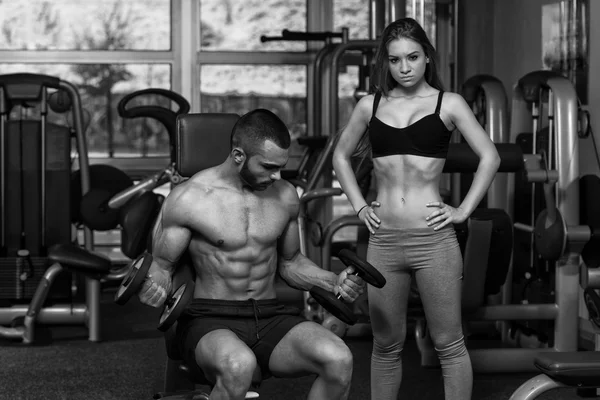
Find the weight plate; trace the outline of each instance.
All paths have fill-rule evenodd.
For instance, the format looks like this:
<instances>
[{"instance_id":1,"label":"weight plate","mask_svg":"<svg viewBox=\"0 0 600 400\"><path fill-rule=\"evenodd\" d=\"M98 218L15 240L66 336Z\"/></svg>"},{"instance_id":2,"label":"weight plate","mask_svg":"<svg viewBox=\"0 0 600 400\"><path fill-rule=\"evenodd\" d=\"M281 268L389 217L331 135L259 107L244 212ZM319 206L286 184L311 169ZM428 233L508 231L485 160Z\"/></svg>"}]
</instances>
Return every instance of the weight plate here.
<instances>
[{"instance_id":1,"label":"weight plate","mask_svg":"<svg viewBox=\"0 0 600 400\"><path fill-rule=\"evenodd\" d=\"M144 253L137 258L131 265L127 274L121 283L115 296L115 302L120 305L124 305L132 296L138 292L146 278L152 262L152 256L148 253Z\"/></svg>"},{"instance_id":2,"label":"weight plate","mask_svg":"<svg viewBox=\"0 0 600 400\"><path fill-rule=\"evenodd\" d=\"M338 256L345 265L353 267L364 281L377 288L381 288L385 286L386 282L385 278L374 266L358 257L355 253L347 249L344 249L339 252Z\"/></svg>"},{"instance_id":3,"label":"weight plate","mask_svg":"<svg viewBox=\"0 0 600 400\"><path fill-rule=\"evenodd\" d=\"M357 322L357 318L353 311L346 303L339 299L332 293L319 287L313 287L310 291L311 296L326 310L343 322L349 325L353 325Z\"/></svg>"},{"instance_id":4,"label":"weight plate","mask_svg":"<svg viewBox=\"0 0 600 400\"><path fill-rule=\"evenodd\" d=\"M166 332L177 320L187 305L192 300L194 289L194 283L185 283L180 286L166 303L162 313L160 317L158 329L163 332Z\"/></svg>"},{"instance_id":5,"label":"weight plate","mask_svg":"<svg viewBox=\"0 0 600 400\"><path fill-rule=\"evenodd\" d=\"M544 260L556 261L563 255L566 247L566 230L564 220L559 210L556 210L556 220L549 226L547 226L547 217L548 213L547 208L541 211L536 219L535 228L535 246L536 250Z\"/></svg>"}]
</instances>

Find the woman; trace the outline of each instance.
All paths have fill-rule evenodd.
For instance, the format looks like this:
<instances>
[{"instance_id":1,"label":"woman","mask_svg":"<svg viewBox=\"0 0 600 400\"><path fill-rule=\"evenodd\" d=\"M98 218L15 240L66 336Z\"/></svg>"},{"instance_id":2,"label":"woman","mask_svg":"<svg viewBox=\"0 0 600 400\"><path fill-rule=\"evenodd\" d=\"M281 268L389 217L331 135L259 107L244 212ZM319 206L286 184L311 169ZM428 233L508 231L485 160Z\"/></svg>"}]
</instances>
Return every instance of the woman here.
<instances>
[{"instance_id":1,"label":"woman","mask_svg":"<svg viewBox=\"0 0 600 400\"><path fill-rule=\"evenodd\" d=\"M452 224L465 221L483 198L499 166L499 157L494 145L462 97L456 93L444 92L436 68L436 54L422 27L411 17L392 22L383 32L374 67L374 94L363 97L356 106L334 152L333 165L341 186L358 215L370 231L367 260L380 270L388 282L383 289L368 288L369 308L374 338L371 366L371 398L375 400L397 399L402 377L401 353L406 335L406 316L411 274L415 276L432 340L441 363L446 399L466 400L471 398L472 384L472 368L462 333L461 312L462 257ZM440 180L451 135L455 129L459 130L480 160L470 189L459 206L455 208L444 203L439 193ZM361 193L351 167L350 158L367 127L372 149L375 179L378 189L376 200L369 205Z\"/></svg>"}]
</instances>

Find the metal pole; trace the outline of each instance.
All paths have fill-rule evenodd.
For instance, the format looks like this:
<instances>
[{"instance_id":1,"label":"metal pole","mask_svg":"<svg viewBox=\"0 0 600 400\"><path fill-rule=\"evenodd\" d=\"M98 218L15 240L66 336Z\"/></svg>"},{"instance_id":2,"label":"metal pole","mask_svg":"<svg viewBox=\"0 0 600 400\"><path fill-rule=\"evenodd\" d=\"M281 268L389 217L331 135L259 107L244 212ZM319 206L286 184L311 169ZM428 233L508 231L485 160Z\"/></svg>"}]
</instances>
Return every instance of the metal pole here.
<instances>
[{"instance_id":1,"label":"metal pole","mask_svg":"<svg viewBox=\"0 0 600 400\"><path fill-rule=\"evenodd\" d=\"M558 173L556 206L564 217L567 226L579 225L579 145L577 131L577 97L573 84L563 77L555 77L549 79L547 83L553 93L553 100L556 152L556 166ZM557 302L559 313L555 322L555 350L560 351L576 351L578 338L579 294L579 274L580 254L573 251L569 251L558 260L555 266Z\"/></svg>"},{"instance_id":2,"label":"metal pole","mask_svg":"<svg viewBox=\"0 0 600 400\"><path fill-rule=\"evenodd\" d=\"M399 19L406 17L406 0L389 0L388 14L389 22L390 23Z\"/></svg>"},{"instance_id":3,"label":"metal pole","mask_svg":"<svg viewBox=\"0 0 600 400\"><path fill-rule=\"evenodd\" d=\"M6 175L5 136L5 125L7 121L7 114L8 112L4 96L4 89L0 87L0 163L1 161L0 170L0 186L1 228L1 248L4 249L6 243L5 232L6 221L5 217L6 215L5 194Z\"/></svg>"},{"instance_id":4,"label":"metal pole","mask_svg":"<svg viewBox=\"0 0 600 400\"><path fill-rule=\"evenodd\" d=\"M60 86L70 94L73 104L73 113L76 133L81 181L82 195L88 192L90 188L89 162L88 158L87 147L82 118L83 114L80 96L75 86L68 82L60 80ZM95 279L86 278L86 300L88 311L88 332L90 341L100 341L100 294L101 290L100 281ZM85 249L93 251L94 247L93 242L93 235L90 228L84 227Z\"/></svg>"},{"instance_id":5,"label":"metal pole","mask_svg":"<svg viewBox=\"0 0 600 400\"><path fill-rule=\"evenodd\" d=\"M337 44L333 43L329 43L320 49L315 58L313 66L313 78L314 82L313 89L313 94L314 98L313 105L313 113L312 136L323 136L322 121L323 109L324 105L323 96L323 91L324 83L322 78L323 76L323 63L327 56ZM347 28L344 28L347 32Z\"/></svg>"},{"instance_id":6,"label":"metal pole","mask_svg":"<svg viewBox=\"0 0 600 400\"><path fill-rule=\"evenodd\" d=\"M370 27L369 38L373 39L377 38L382 32L386 22L385 19L385 0L371 0L370 3L369 16L370 14Z\"/></svg>"},{"instance_id":7,"label":"metal pole","mask_svg":"<svg viewBox=\"0 0 600 400\"><path fill-rule=\"evenodd\" d=\"M331 76L329 84L330 86L330 92L332 95L330 100L329 127L330 131L329 134L333 134L338 130L339 108L339 100L337 95L338 91L338 79L337 75L339 68L339 63L342 56L346 51L353 50L372 50L377 48L379 42L370 40L358 40L338 45L331 56L331 66L329 72Z\"/></svg>"},{"instance_id":8,"label":"metal pole","mask_svg":"<svg viewBox=\"0 0 600 400\"><path fill-rule=\"evenodd\" d=\"M43 249L45 249L46 243L46 126L48 110L47 101L47 89L44 85L42 88L42 96L40 105L41 123L41 138L40 143L41 151L41 167L40 165L41 179L41 245Z\"/></svg>"}]
</instances>

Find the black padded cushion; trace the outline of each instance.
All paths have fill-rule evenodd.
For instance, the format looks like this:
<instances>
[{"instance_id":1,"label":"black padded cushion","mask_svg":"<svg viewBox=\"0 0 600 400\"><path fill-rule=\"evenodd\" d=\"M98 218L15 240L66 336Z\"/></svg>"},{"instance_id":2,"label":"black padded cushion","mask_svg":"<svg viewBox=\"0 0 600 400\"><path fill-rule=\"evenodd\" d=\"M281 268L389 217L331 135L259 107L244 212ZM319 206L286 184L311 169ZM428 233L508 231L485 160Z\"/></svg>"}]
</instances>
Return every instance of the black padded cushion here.
<instances>
[{"instance_id":1,"label":"black padded cushion","mask_svg":"<svg viewBox=\"0 0 600 400\"><path fill-rule=\"evenodd\" d=\"M110 273L111 263L110 259L91 252L77 245L71 244L57 244L52 246L48 250L48 258L51 262L60 263L63 267L80 273L92 275L102 275Z\"/></svg>"},{"instance_id":2,"label":"black padded cushion","mask_svg":"<svg viewBox=\"0 0 600 400\"><path fill-rule=\"evenodd\" d=\"M190 177L202 170L221 164L227 157L230 151L230 137L232 129L239 118L238 114L220 113L196 113L177 116L175 148L175 168L182 177Z\"/></svg>"},{"instance_id":3,"label":"black padded cushion","mask_svg":"<svg viewBox=\"0 0 600 400\"><path fill-rule=\"evenodd\" d=\"M470 217L476 220L492 221L492 233L488 255L488 267L477 272L482 273L485 278L484 292L486 296L493 295L499 293L502 285L504 284L510 264L513 247L513 221L505 210L493 208L477 208ZM458 241L464 255L469 234L468 220L463 223L456 224L455 229Z\"/></svg>"},{"instance_id":4,"label":"black padded cushion","mask_svg":"<svg viewBox=\"0 0 600 400\"><path fill-rule=\"evenodd\" d=\"M600 352L590 351L583 351L579 352L554 352L542 353L537 356L534 361L534 365L544 373L555 380L570 386L600 387Z\"/></svg>"},{"instance_id":5,"label":"black padded cushion","mask_svg":"<svg viewBox=\"0 0 600 400\"><path fill-rule=\"evenodd\" d=\"M180 351L179 344L176 340L177 321L164 333L167 356L169 359L173 360L182 361L183 357Z\"/></svg>"},{"instance_id":6,"label":"black padded cushion","mask_svg":"<svg viewBox=\"0 0 600 400\"><path fill-rule=\"evenodd\" d=\"M132 259L136 258L148 249L148 239L151 235L155 220L159 213L161 204L159 199L159 195L151 191L148 191L133 199L126 203L120 210L121 240L121 249L124 255Z\"/></svg>"}]
</instances>

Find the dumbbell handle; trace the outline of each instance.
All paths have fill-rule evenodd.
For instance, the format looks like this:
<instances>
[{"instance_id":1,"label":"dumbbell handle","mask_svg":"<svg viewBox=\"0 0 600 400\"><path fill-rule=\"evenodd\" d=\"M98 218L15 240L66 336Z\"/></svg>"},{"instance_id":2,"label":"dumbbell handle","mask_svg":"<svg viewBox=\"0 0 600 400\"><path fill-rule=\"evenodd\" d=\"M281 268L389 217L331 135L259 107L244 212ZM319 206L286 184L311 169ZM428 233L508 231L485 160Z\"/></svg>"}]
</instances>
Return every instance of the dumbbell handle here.
<instances>
[{"instance_id":1,"label":"dumbbell handle","mask_svg":"<svg viewBox=\"0 0 600 400\"><path fill-rule=\"evenodd\" d=\"M349 275L353 275L359 277L360 277L359 271L356 271L356 270L352 273L347 274ZM341 293L338 293L336 296L337 299L340 300L342 299L342 297Z\"/></svg>"},{"instance_id":2,"label":"dumbbell handle","mask_svg":"<svg viewBox=\"0 0 600 400\"><path fill-rule=\"evenodd\" d=\"M171 307L174 303L175 301L173 297L172 296L168 296L164 303L165 306L167 307Z\"/></svg>"}]
</instances>

